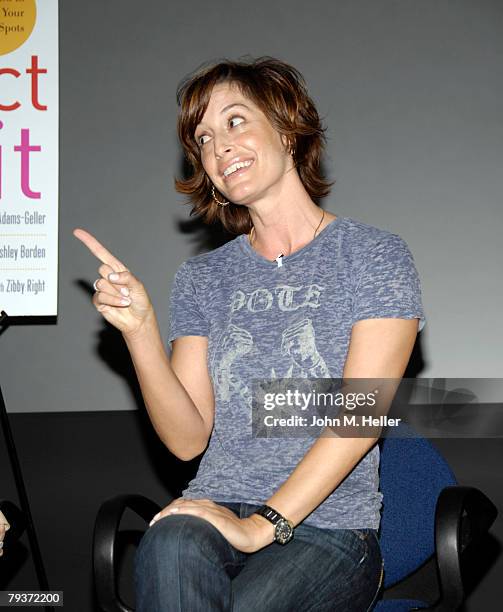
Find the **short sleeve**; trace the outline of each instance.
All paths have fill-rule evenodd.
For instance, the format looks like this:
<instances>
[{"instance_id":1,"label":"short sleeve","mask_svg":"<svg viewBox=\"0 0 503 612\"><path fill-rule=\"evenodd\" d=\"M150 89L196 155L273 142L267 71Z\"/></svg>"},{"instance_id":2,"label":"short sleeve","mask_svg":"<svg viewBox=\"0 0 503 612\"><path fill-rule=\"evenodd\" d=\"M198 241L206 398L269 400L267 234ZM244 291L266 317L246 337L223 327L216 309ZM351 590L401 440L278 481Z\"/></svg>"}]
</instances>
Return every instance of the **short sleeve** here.
<instances>
[{"instance_id":1,"label":"short sleeve","mask_svg":"<svg viewBox=\"0 0 503 612\"><path fill-rule=\"evenodd\" d=\"M171 343L176 337L193 335L202 336L207 336L209 332L209 327L200 307L201 301L200 297L196 292L189 265L184 261L175 274L170 299L170 308L168 342Z\"/></svg>"},{"instance_id":2,"label":"short sleeve","mask_svg":"<svg viewBox=\"0 0 503 612\"><path fill-rule=\"evenodd\" d=\"M406 319L419 318L418 332L422 330L426 322L422 301L420 279L412 255L406 242L396 234L390 234L375 245L367 256L358 276L353 307L353 324L359 320L374 318L402 318Z\"/></svg>"}]
</instances>

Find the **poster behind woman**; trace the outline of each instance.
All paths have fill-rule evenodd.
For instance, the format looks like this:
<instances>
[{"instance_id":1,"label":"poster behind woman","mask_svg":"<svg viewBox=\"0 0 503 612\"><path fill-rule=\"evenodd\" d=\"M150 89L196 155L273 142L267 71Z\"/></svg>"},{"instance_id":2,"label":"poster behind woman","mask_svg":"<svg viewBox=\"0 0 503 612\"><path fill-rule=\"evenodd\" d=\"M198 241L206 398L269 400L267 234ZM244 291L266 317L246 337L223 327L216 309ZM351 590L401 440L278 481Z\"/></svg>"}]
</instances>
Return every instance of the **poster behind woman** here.
<instances>
[{"instance_id":1,"label":"poster behind woman","mask_svg":"<svg viewBox=\"0 0 503 612\"><path fill-rule=\"evenodd\" d=\"M10 316L48 316L57 314L58 232L58 0L0 0L0 308Z\"/></svg>"}]
</instances>

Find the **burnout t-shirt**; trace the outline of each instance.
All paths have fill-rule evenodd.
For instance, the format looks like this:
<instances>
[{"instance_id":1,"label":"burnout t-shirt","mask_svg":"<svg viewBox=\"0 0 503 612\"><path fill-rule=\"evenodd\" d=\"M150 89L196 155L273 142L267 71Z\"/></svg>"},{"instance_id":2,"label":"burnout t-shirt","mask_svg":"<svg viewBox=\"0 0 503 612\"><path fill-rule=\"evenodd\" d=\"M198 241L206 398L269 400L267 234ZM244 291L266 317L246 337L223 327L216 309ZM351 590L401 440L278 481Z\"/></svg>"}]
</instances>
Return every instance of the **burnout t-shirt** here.
<instances>
[{"instance_id":1,"label":"burnout t-shirt","mask_svg":"<svg viewBox=\"0 0 503 612\"><path fill-rule=\"evenodd\" d=\"M182 494L191 499L208 498L214 501L233 501L264 504L287 479L314 442L315 438L261 438L252 436L252 379L301 378L342 378L352 327L357 320L376 318L419 318L419 332L425 325L419 277L409 247L400 236L348 217L338 216L304 247L283 258L281 266L257 253L244 233L213 251L188 258L176 271L171 293L169 342L180 336L197 335L208 337L207 363L215 398L214 428L196 474ZM382 494L379 490L379 448L376 444L335 489L303 522L321 528L379 528Z\"/></svg>"}]
</instances>

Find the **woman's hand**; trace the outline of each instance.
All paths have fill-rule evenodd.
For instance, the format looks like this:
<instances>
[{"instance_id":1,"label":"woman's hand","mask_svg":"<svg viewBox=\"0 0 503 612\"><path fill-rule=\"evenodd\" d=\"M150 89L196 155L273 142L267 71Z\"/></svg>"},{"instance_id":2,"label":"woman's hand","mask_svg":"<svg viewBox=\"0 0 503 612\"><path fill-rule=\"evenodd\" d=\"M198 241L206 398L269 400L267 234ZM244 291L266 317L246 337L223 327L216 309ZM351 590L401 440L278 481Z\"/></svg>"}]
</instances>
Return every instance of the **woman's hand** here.
<instances>
[{"instance_id":1,"label":"woman's hand","mask_svg":"<svg viewBox=\"0 0 503 612\"><path fill-rule=\"evenodd\" d=\"M5 534L8 529L10 529L10 525L7 520L3 513L0 510L0 556L4 555L3 554L3 545Z\"/></svg>"},{"instance_id":2,"label":"woman's hand","mask_svg":"<svg viewBox=\"0 0 503 612\"><path fill-rule=\"evenodd\" d=\"M140 331L145 322L155 314L148 295L142 283L92 235L81 229L75 229L72 234L86 245L91 252L102 262L98 272L102 277L95 282L94 287L96 291L92 300L94 305L106 320L126 335L133 335Z\"/></svg>"},{"instance_id":3,"label":"woman's hand","mask_svg":"<svg viewBox=\"0 0 503 612\"><path fill-rule=\"evenodd\" d=\"M182 497L174 500L152 519L150 526L162 518L175 514L190 514L205 519L218 529L231 545L242 552L251 553L256 551L273 542L274 538L274 527L265 519L255 514L243 519L237 517L229 508L219 505L208 499L189 500Z\"/></svg>"}]
</instances>

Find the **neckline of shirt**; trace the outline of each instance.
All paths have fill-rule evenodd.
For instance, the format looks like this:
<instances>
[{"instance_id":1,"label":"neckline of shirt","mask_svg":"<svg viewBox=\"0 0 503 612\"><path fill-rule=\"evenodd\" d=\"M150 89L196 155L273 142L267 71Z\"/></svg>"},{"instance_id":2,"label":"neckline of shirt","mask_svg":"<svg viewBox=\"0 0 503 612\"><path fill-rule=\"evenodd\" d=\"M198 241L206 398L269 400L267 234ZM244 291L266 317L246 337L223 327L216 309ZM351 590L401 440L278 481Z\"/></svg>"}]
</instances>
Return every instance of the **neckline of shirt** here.
<instances>
[{"instance_id":1,"label":"neckline of shirt","mask_svg":"<svg viewBox=\"0 0 503 612\"><path fill-rule=\"evenodd\" d=\"M293 253L282 258L283 266L278 267L276 260L270 260L257 252L250 244L247 234L242 234L237 237L237 241L243 252L247 255L253 258L256 262L268 267L280 269L296 259L306 254L322 241L323 238L333 232L345 218L339 215L326 226L307 244Z\"/></svg>"}]
</instances>

